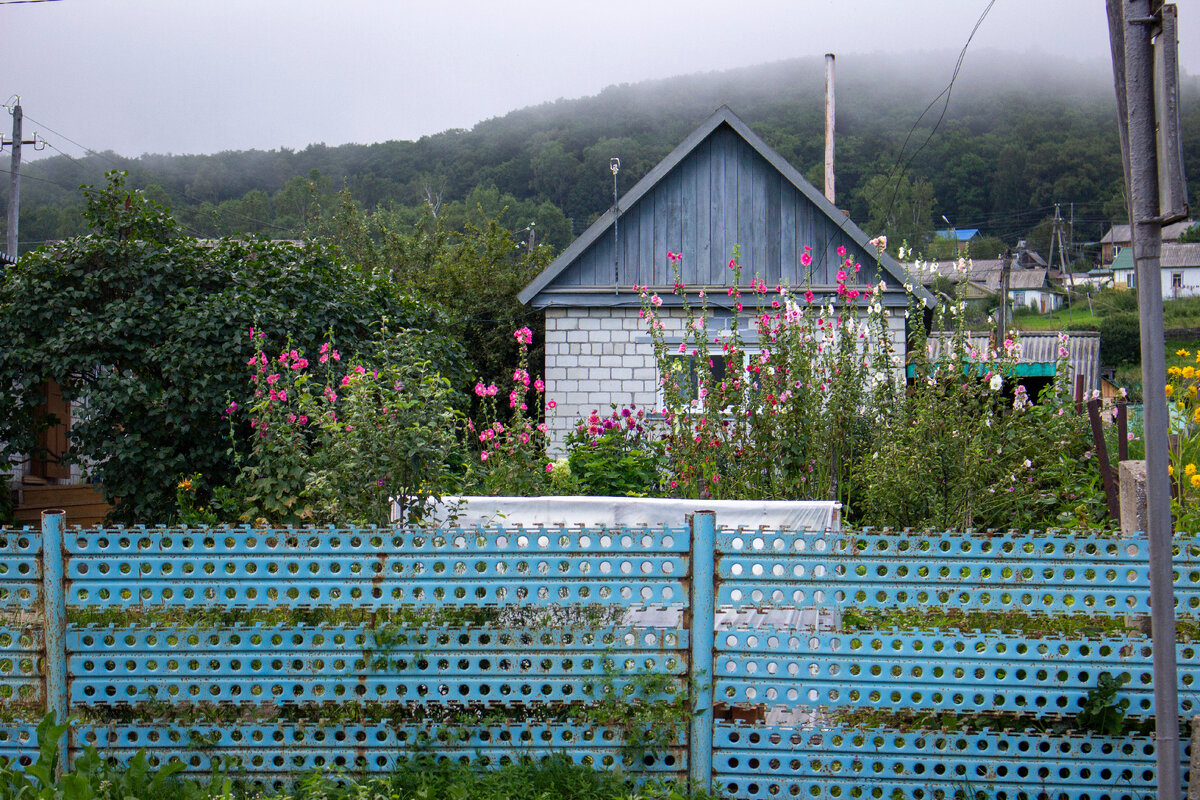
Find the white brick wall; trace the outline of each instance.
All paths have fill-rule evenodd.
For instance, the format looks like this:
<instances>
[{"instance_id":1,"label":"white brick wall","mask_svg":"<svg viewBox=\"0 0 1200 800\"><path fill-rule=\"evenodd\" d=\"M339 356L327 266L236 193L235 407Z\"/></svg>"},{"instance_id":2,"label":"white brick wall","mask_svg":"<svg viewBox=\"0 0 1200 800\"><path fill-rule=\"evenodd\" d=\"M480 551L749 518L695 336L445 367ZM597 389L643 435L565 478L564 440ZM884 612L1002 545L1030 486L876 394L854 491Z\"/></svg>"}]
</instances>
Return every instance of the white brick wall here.
<instances>
[{"instance_id":1,"label":"white brick wall","mask_svg":"<svg viewBox=\"0 0 1200 800\"><path fill-rule=\"evenodd\" d=\"M556 400L557 406L549 415L551 456L563 456L565 439L575 422L595 409L607 414L612 403L622 406L632 403L648 411L655 410L658 402L658 371L648 333L638 308L559 308L546 310L546 398ZM662 308L659 312L668 337L681 335L684 325L682 310ZM904 353L904 319L902 313L893 312L889 323L897 353Z\"/></svg>"},{"instance_id":2,"label":"white brick wall","mask_svg":"<svg viewBox=\"0 0 1200 800\"><path fill-rule=\"evenodd\" d=\"M550 421L552 454L561 457L566 436L578 419L585 417L595 408L607 414L612 402L620 406L634 403L650 412L657 402L657 368L646 328L637 308L551 308L546 311L546 368L547 398L557 402ZM663 313L669 336L682 330L682 320Z\"/></svg>"}]
</instances>

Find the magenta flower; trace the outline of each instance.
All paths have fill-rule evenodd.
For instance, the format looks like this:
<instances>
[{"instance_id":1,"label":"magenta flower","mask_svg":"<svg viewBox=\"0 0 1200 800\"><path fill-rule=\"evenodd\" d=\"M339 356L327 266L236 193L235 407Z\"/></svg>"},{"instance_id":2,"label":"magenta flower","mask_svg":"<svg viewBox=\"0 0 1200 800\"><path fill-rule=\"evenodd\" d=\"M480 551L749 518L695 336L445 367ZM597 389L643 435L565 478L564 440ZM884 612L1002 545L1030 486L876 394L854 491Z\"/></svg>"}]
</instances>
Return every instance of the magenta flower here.
<instances>
[{"instance_id":1,"label":"magenta flower","mask_svg":"<svg viewBox=\"0 0 1200 800\"><path fill-rule=\"evenodd\" d=\"M546 473L551 473L553 470L553 463L547 463L545 469Z\"/></svg>"},{"instance_id":2,"label":"magenta flower","mask_svg":"<svg viewBox=\"0 0 1200 800\"><path fill-rule=\"evenodd\" d=\"M839 245L837 249L837 254L841 257L845 257L847 251L844 246Z\"/></svg>"},{"instance_id":3,"label":"magenta flower","mask_svg":"<svg viewBox=\"0 0 1200 800\"><path fill-rule=\"evenodd\" d=\"M527 345L531 344L532 340L532 331L527 327L523 327L514 331L514 336L519 343Z\"/></svg>"},{"instance_id":4,"label":"magenta flower","mask_svg":"<svg viewBox=\"0 0 1200 800\"><path fill-rule=\"evenodd\" d=\"M534 380L534 387L536 391L540 392L544 391L545 387L544 382L540 379Z\"/></svg>"},{"instance_id":5,"label":"magenta flower","mask_svg":"<svg viewBox=\"0 0 1200 800\"><path fill-rule=\"evenodd\" d=\"M481 461L485 461L489 458L489 454L487 450L481 452L480 457Z\"/></svg>"},{"instance_id":6,"label":"magenta flower","mask_svg":"<svg viewBox=\"0 0 1200 800\"><path fill-rule=\"evenodd\" d=\"M486 394L489 396L495 396L498 392L497 388L493 383L486 388Z\"/></svg>"},{"instance_id":7,"label":"magenta flower","mask_svg":"<svg viewBox=\"0 0 1200 800\"><path fill-rule=\"evenodd\" d=\"M552 399L547 401L547 408L549 409L555 409L557 404L555 400Z\"/></svg>"},{"instance_id":8,"label":"magenta flower","mask_svg":"<svg viewBox=\"0 0 1200 800\"><path fill-rule=\"evenodd\" d=\"M280 374L276 373L277 374L272 374L267 376L267 382L269 385L273 385L280 379Z\"/></svg>"},{"instance_id":9,"label":"magenta flower","mask_svg":"<svg viewBox=\"0 0 1200 800\"><path fill-rule=\"evenodd\" d=\"M487 394L486 388L480 381L475 384L474 390L477 396L483 397Z\"/></svg>"}]
</instances>

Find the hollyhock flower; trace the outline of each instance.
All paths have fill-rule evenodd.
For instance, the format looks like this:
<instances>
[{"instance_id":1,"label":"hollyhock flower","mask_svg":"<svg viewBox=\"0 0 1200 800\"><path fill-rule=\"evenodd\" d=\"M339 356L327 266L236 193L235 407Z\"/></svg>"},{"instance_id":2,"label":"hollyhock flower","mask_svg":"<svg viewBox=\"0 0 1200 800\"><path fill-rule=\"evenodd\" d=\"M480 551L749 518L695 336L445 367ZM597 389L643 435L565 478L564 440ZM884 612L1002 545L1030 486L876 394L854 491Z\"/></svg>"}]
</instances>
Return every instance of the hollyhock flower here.
<instances>
[{"instance_id":1,"label":"hollyhock flower","mask_svg":"<svg viewBox=\"0 0 1200 800\"><path fill-rule=\"evenodd\" d=\"M534 389L539 392L544 391L545 387L544 382L540 379L534 380Z\"/></svg>"},{"instance_id":2,"label":"hollyhock flower","mask_svg":"<svg viewBox=\"0 0 1200 800\"><path fill-rule=\"evenodd\" d=\"M845 257L847 251L844 246L839 245L837 249L837 253L839 257Z\"/></svg>"},{"instance_id":3,"label":"hollyhock flower","mask_svg":"<svg viewBox=\"0 0 1200 800\"><path fill-rule=\"evenodd\" d=\"M552 400L548 400L546 405L548 409L552 409L556 408L557 404L555 400L551 399Z\"/></svg>"}]
</instances>

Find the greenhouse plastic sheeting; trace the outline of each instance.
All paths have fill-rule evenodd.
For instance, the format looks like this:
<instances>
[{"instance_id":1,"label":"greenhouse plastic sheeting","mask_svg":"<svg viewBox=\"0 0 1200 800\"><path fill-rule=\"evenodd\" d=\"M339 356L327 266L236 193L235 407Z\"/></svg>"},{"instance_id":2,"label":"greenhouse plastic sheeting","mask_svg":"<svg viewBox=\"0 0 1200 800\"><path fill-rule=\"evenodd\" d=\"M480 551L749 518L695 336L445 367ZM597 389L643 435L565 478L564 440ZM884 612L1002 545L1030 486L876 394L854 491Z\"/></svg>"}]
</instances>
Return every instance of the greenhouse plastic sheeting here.
<instances>
[{"instance_id":1,"label":"greenhouse plastic sheeting","mask_svg":"<svg viewBox=\"0 0 1200 800\"><path fill-rule=\"evenodd\" d=\"M633 526L682 525L686 515L701 510L715 511L717 527L782 530L840 530L840 503L829 501L757 501L573 496L511 497L444 497L430 521L440 526L450 523L460 526L490 525L513 526L574 526L579 525L612 527ZM393 519L399 510L393 505Z\"/></svg>"}]
</instances>

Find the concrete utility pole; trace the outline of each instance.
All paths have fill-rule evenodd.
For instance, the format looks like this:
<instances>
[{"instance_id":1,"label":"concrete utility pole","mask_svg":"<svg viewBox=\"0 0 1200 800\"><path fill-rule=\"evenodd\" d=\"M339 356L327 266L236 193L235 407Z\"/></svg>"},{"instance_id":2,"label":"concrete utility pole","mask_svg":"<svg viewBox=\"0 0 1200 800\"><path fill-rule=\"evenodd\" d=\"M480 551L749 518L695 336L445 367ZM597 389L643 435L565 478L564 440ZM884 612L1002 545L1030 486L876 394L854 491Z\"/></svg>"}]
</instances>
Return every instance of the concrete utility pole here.
<instances>
[{"instance_id":1,"label":"concrete utility pole","mask_svg":"<svg viewBox=\"0 0 1200 800\"><path fill-rule=\"evenodd\" d=\"M39 142L36 132L32 140L22 140L22 129L23 115L19 96L10 110L13 117L13 129L12 138L6 141L0 135L0 147L6 144L12 145L10 180L10 187L7 222L7 240L6 251L9 258L15 260L18 255L18 237L21 148L22 144L33 144L36 150Z\"/></svg>"},{"instance_id":2,"label":"concrete utility pole","mask_svg":"<svg viewBox=\"0 0 1200 800\"><path fill-rule=\"evenodd\" d=\"M834 157L835 149L834 145L835 137L835 98L834 77L835 55L828 52L825 56L825 92L826 96L825 111L825 168L824 191L825 197L831 203L835 203L835 178Z\"/></svg>"},{"instance_id":3,"label":"concrete utility pole","mask_svg":"<svg viewBox=\"0 0 1200 800\"><path fill-rule=\"evenodd\" d=\"M1149 573L1151 593L1157 787L1159 800L1179 800L1181 793L1178 686L1172 557L1172 522L1171 517L1164 328L1160 273L1161 229L1165 214L1173 214L1178 208L1160 208L1159 153L1155 107L1155 34L1161 35L1160 45L1169 45L1173 30L1162 38L1164 11L1174 20L1175 6L1163 7L1154 0L1106 0L1124 167L1130 205L1130 219L1140 319L1147 485L1146 531L1149 544ZM1170 198L1171 187L1165 187L1164 197ZM1173 157L1168 146L1163 155Z\"/></svg>"}]
</instances>

